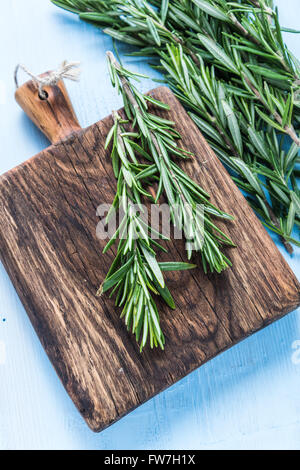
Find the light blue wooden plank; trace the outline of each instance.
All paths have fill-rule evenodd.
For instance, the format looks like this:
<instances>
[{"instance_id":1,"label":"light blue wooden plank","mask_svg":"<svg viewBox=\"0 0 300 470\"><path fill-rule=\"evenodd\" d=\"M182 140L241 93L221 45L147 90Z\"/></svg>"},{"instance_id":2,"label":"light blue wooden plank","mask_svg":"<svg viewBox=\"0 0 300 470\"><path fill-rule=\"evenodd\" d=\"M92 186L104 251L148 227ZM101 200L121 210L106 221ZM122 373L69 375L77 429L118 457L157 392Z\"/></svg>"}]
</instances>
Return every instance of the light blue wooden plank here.
<instances>
[{"instance_id":1,"label":"light blue wooden plank","mask_svg":"<svg viewBox=\"0 0 300 470\"><path fill-rule=\"evenodd\" d=\"M170 448L225 449L272 448L300 449L300 356L291 346L300 347L300 319L299 312L294 313L225 353L140 408L100 435L94 435L86 426L62 387L35 334L3 267L0 274L0 449L159 449ZM25 117L14 102L13 70L17 62L23 62L36 73L52 68L65 59L82 61L82 78L80 84L68 83L68 89L82 126L87 126L108 114L122 103L111 88L105 60L105 51L112 47L111 40L89 25L81 23L73 16L58 10L47 0L11 0L1 5L0 26L1 61L0 90L0 137L1 147L0 173L6 171L46 147L47 141ZM300 8L298 0L278 0L283 25L298 28ZM122 56L128 65L139 72L158 77L143 60L124 57L125 47L119 46ZM287 42L296 55L300 56L299 36L286 35ZM299 249L291 258L279 247L295 272L299 275ZM141 85L144 91L157 85L146 79Z\"/></svg>"}]
</instances>

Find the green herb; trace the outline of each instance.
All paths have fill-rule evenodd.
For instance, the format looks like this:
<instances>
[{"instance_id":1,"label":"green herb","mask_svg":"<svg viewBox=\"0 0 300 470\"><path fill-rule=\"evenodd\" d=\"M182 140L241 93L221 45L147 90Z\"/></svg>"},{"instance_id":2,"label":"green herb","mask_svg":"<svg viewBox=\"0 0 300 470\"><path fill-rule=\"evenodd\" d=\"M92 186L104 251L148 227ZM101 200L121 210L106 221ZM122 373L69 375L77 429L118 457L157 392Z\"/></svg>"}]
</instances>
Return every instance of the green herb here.
<instances>
[{"instance_id":1,"label":"green herb","mask_svg":"<svg viewBox=\"0 0 300 470\"><path fill-rule=\"evenodd\" d=\"M106 252L119 240L115 259L98 293L99 296L111 290L111 296L116 293L116 305L123 308L121 316L124 320L127 327L136 337L142 351L149 340L151 348L159 346L164 349L165 340L161 329L158 309L152 295L160 295L171 309L175 309L174 301L165 283L163 272L168 271L194 269L195 265L179 262L157 263L155 248L167 251L149 235L155 232L142 217L143 209L141 205L141 197L153 198L144 188L149 182L153 176L153 164L139 164L135 154L135 147L131 133L126 132L123 126L124 122L116 112L113 113L114 124L107 137L106 148L113 142L111 156L116 177L118 181L117 192L113 205L114 210L123 209L124 216L116 232L103 251ZM108 221L113 213L108 214ZM162 234L160 239L166 239ZM139 207L140 211L135 210Z\"/></svg>"},{"instance_id":2,"label":"green herb","mask_svg":"<svg viewBox=\"0 0 300 470\"><path fill-rule=\"evenodd\" d=\"M138 130L141 135L142 148L147 150L155 165L159 179L158 189L155 202L159 201L160 197L164 194L169 206L171 218L175 226L184 233L187 240L186 247L189 261L191 259L193 252L200 252L202 256L202 261L205 272L209 271L219 273L232 264L220 249L222 244L232 246L231 240L213 223L211 215L228 220L232 220L231 216L218 209L209 202L209 195L182 170L173 159L176 158L189 158L190 154L178 146L176 140L180 137L174 128L174 123L151 113L148 108L149 101L161 108L166 108L166 105L146 95L142 95L132 84L128 78L138 78L119 64L111 52L107 52L108 60L113 84L122 94L128 119L133 122L133 128Z\"/></svg>"},{"instance_id":3,"label":"green herb","mask_svg":"<svg viewBox=\"0 0 300 470\"><path fill-rule=\"evenodd\" d=\"M246 194L248 200L265 225L280 236L288 250L292 251L291 243L300 245L299 241L291 236L293 227L300 225L300 213L293 209L295 196L299 199L300 194L297 183L299 171L296 167L298 163L300 110L299 94L300 90L300 64L284 44L278 13L271 0L238 0L230 2L223 0L149 0L62 0L53 2L61 7L79 14L80 18L93 23L115 38L140 48L134 55L159 57L159 65L154 65L165 74L168 82L206 136L218 156L231 170L233 179ZM286 135L292 140L284 146Z\"/></svg>"}]
</instances>

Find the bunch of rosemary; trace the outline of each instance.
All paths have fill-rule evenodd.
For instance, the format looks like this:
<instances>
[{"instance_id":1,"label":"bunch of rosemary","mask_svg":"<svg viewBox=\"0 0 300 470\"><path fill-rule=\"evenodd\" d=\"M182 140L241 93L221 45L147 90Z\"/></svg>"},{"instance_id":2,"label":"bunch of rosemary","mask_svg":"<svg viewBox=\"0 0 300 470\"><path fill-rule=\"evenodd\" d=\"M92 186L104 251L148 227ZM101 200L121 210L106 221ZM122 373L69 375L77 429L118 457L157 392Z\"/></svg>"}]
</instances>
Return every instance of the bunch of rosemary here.
<instances>
[{"instance_id":1,"label":"bunch of rosemary","mask_svg":"<svg viewBox=\"0 0 300 470\"><path fill-rule=\"evenodd\" d=\"M121 66L110 51L107 55L112 83L122 95L128 121L122 120L118 113L113 112L114 124L107 137L106 148L112 143L111 157L115 176L118 180L117 193L107 220L116 209L122 208L124 215L117 230L103 251L107 252L120 238L115 259L98 293L99 296L112 289L111 297L116 292L116 305L123 308L122 316L128 328L135 334L138 343L141 337L141 351L150 337L150 346L164 348L164 337L160 325L159 313L152 294L161 295L169 307L175 308L174 300L165 284L163 272L168 271L192 269L197 266L187 263L179 262L157 263L155 248L167 251L153 238L153 234L162 239L168 239L145 221L142 197L157 204L164 192L170 208L170 217L179 230L183 231L187 239L187 251L189 260L193 251L201 252L204 269L220 273L231 264L219 247L223 244L233 246L231 241L213 222L211 216L232 220L232 217L218 209L209 202L209 195L197 184L185 174L173 159L191 157L189 153L179 147L176 141L181 136L174 130L174 123L151 113L148 108L148 102L160 108L169 109L167 105L147 95L142 95L128 79L141 76L132 73ZM147 188L157 182L158 187L155 199ZM130 124L129 132L124 128L124 124Z\"/></svg>"},{"instance_id":2,"label":"bunch of rosemary","mask_svg":"<svg viewBox=\"0 0 300 470\"><path fill-rule=\"evenodd\" d=\"M265 225L281 237L288 251L293 251L290 242L300 246L300 241L292 237L293 228L300 225L300 193L297 184L300 142L298 133L300 118L300 65L284 44L277 9L273 8L273 0L238 0L230 2L223 0L107 0L53 0L56 5L80 15L81 19L92 22L114 38L140 48L132 54L159 58L158 68L166 75L166 80L189 111L193 119L203 132L219 157L230 169L234 180L246 194L248 200Z\"/></svg>"}]
</instances>

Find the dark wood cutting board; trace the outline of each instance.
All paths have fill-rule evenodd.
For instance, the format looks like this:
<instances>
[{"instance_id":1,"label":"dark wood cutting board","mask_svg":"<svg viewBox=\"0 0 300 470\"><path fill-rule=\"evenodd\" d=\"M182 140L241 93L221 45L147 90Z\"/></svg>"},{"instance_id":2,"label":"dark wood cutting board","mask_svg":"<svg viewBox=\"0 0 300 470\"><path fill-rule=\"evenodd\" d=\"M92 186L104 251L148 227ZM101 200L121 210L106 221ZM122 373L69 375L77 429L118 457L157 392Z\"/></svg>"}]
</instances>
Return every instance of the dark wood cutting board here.
<instances>
[{"instance_id":1,"label":"dark wood cutting board","mask_svg":"<svg viewBox=\"0 0 300 470\"><path fill-rule=\"evenodd\" d=\"M134 338L126 329L120 317L120 312L105 295L100 300L95 294L113 258L113 253L101 254L105 243L96 238L97 217L96 210L101 203L111 203L116 189L109 153L104 151L104 143L112 122L111 116L84 130L80 129L62 83L48 90L48 100L40 100L31 81L17 91L17 99L30 116L55 144L0 178L0 217L1 221L0 252L1 258L40 339L65 388L92 430L100 431L226 349L298 307L300 303L300 288L296 278L244 198L212 151L199 131L172 93L166 88L155 89L152 96L169 104L171 112L159 111L160 114L175 121L184 147L196 155L196 159L184 164L189 174L213 195L212 199L219 207L235 216L235 223L218 223L237 245L237 249L228 249L227 253L234 266L222 274L205 276L201 268L191 272L170 274L167 279L178 308L174 311L159 303L162 325L166 338L166 351L146 349L141 355ZM170 242L166 260L185 260L183 244Z\"/></svg>"}]
</instances>

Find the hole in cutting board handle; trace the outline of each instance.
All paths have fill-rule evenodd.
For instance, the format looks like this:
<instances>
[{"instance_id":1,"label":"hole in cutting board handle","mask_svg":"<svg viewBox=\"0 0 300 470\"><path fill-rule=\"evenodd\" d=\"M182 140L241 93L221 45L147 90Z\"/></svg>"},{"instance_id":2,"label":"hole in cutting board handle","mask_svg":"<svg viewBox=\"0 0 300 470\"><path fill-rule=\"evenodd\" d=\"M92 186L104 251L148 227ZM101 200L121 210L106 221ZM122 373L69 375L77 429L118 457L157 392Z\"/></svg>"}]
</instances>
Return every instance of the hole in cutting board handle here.
<instances>
[{"instance_id":1,"label":"hole in cutting board handle","mask_svg":"<svg viewBox=\"0 0 300 470\"><path fill-rule=\"evenodd\" d=\"M47 91L45 90L43 90L44 95L43 95L39 92L38 91L38 95L40 99L40 100L45 101L49 98L49 95Z\"/></svg>"}]
</instances>

